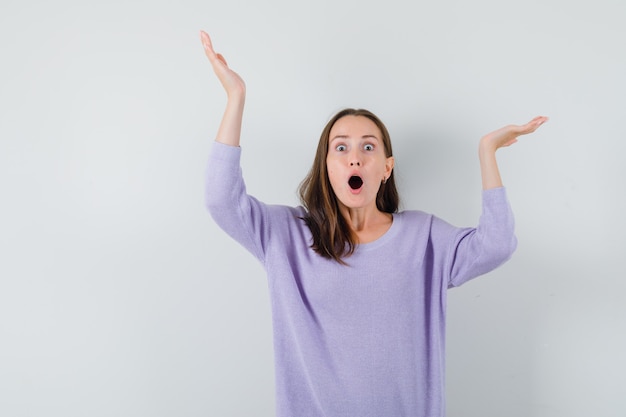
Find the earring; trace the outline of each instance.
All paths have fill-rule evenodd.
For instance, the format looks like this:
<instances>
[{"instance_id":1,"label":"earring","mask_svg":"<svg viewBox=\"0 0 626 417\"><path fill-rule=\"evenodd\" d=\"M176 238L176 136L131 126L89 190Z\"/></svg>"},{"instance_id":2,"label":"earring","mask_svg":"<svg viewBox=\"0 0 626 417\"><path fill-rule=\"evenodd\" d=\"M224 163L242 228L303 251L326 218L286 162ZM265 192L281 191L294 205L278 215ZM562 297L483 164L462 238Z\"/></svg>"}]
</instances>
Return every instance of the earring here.
<instances>
[{"instance_id":1,"label":"earring","mask_svg":"<svg viewBox=\"0 0 626 417\"><path fill-rule=\"evenodd\" d=\"M383 177L382 183L385 184L386 184L387 178L385 177Z\"/></svg>"}]
</instances>

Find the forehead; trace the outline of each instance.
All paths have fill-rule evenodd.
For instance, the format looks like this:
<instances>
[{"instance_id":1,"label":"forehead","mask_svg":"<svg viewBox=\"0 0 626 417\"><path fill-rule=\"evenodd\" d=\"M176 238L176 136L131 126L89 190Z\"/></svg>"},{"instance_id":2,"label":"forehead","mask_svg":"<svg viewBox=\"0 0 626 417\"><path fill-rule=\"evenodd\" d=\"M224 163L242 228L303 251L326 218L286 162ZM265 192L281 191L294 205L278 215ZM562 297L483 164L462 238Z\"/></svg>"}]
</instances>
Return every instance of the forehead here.
<instances>
[{"instance_id":1,"label":"forehead","mask_svg":"<svg viewBox=\"0 0 626 417\"><path fill-rule=\"evenodd\" d=\"M335 122L330 132L330 140L337 136L347 136L351 137L374 136L380 139L382 136L381 132L377 125L370 119L368 117L362 116L349 115L341 118Z\"/></svg>"}]
</instances>

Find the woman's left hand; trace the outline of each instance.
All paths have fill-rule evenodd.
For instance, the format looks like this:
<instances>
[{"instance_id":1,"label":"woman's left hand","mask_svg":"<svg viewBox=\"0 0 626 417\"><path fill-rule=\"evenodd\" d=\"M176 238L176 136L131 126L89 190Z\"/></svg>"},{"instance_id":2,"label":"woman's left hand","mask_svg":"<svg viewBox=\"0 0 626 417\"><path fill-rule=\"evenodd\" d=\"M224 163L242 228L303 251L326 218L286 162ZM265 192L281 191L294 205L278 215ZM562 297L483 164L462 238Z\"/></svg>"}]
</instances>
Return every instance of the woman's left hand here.
<instances>
[{"instance_id":1,"label":"woman's left hand","mask_svg":"<svg viewBox=\"0 0 626 417\"><path fill-rule=\"evenodd\" d=\"M517 142L517 138L522 135L525 135L533 132L549 119L544 116L537 116L529 122L523 125L508 125L486 135L481 138L480 145L482 149L495 152L498 148L509 146Z\"/></svg>"}]
</instances>

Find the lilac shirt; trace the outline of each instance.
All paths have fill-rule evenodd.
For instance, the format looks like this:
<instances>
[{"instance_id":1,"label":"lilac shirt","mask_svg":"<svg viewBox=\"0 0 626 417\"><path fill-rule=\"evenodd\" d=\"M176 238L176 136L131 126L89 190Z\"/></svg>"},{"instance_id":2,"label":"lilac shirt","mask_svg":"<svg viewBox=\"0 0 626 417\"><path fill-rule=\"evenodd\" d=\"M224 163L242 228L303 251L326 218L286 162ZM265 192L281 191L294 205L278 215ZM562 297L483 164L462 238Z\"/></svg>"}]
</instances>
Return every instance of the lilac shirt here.
<instances>
[{"instance_id":1,"label":"lilac shirt","mask_svg":"<svg viewBox=\"0 0 626 417\"><path fill-rule=\"evenodd\" d=\"M391 228L375 242L359 244L345 266L317 255L310 247L312 240L309 229L299 217L305 215L305 209L265 204L246 194L240 167L241 149L216 142L212 148L207 172L206 195L207 208L219 226L248 250L262 263L267 273L272 311L275 360L277 417L397 417L401 416L434 417L445 416L444 386L446 290L496 268L510 257L516 246L513 216L503 187L483 192L483 211L477 228L457 228L432 215L418 211L405 211L394 214Z\"/></svg>"}]
</instances>

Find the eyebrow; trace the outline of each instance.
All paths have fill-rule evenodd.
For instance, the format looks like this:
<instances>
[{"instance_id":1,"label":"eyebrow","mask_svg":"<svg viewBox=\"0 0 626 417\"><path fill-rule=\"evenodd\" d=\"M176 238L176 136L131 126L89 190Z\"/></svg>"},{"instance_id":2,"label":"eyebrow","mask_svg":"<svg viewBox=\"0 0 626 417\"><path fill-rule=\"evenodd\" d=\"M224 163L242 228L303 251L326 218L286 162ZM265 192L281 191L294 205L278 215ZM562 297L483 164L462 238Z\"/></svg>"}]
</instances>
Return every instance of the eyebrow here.
<instances>
[{"instance_id":1,"label":"eyebrow","mask_svg":"<svg viewBox=\"0 0 626 417\"><path fill-rule=\"evenodd\" d=\"M351 137L348 135L336 135L329 141L331 142L337 139L347 139ZM364 135L360 137L362 138L360 139L374 139L378 141L379 141L379 138L377 136L373 135Z\"/></svg>"}]
</instances>

